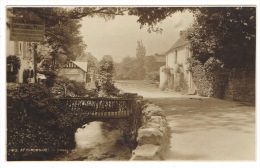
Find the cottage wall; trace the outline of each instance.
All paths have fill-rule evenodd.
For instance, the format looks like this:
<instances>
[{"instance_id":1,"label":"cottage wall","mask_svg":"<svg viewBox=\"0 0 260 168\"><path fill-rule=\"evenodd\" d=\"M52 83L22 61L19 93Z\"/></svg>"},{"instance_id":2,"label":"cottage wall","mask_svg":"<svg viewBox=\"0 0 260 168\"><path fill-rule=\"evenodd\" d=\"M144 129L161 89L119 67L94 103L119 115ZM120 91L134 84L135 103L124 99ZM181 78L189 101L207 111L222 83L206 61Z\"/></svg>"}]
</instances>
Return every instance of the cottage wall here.
<instances>
[{"instance_id":1,"label":"cottage wall","mask_svg":"<svg viewBox=\"0 0 260 168\"><path fill-rule=\"evenodd\" d=\"M196 88L191 76L190 72L188 71L188 67L189 65L187 61L188 58L190 57L189 44L178 47L177 49L171 52L166 55L166 67L168 68L172 68L174 73L174 86L178 86L180 83L180 74L176 72L178 68L181 68L181 71L183 72L185 81L187 82L189 88L188 92L195 92ZM161 71L160 72L160 88L162 88L164 84L167 79L166 75ZM176 50L177 52L177 58L176 55ZM181 64L181 67L180 66Z\"/></svg>"},{"instance_id":2,"label":"cottage wall","mask_svg":"<svg viewBox=\"0 0 260 168\"><path fill-rule=\"evenodd\" d=\"M20 58L21 66L18 72L17 80L18 83L22 83L23 81L23 71L26 69L33 69L33 59L29 49L28 48L27 43L28 45L28 42L18 41L10 41L10 30L8 27L6 30L6 42L8 47L6 47L6 57L10 55L15 55L19 57Z\"/></svg>"},{"instance_id":3,"label":"cottage wall","mask_svg":"<svg viewBox=\"0 0 260 168\"><path fill-rule=\"evenodd\" d=\"M160 82L159 89L163 90L165 84L167 80L167 76L166 75L163 71L163 70L165 67L166 66L162 66L161 68L160 66Z\"/></svg>"},{"instance_id":4,"label":"cottage wall","mask_svg":"<svg viewBox=\"0 0 260 168\"><path fill-rule=\"evenodd\" d=\"M78 82L86 82L86 76L84 71L78 68L64 68L60 70L59 74L68 78L71 80L74 80Z\"/></svg>"},{"instance_id":5,"label":"cottage wall","mask_svg":"<svg viewBox=\"0 0 260 168\"><path fill-rule=\"evenodd\" d=\"M174 53L172 52L173 53L168 53L166 56L166 61L167 59L166 63L166 67L170 68L174 68L175 62L174 64L175 60L174 57Z\"/></svg>"}]
</instances>

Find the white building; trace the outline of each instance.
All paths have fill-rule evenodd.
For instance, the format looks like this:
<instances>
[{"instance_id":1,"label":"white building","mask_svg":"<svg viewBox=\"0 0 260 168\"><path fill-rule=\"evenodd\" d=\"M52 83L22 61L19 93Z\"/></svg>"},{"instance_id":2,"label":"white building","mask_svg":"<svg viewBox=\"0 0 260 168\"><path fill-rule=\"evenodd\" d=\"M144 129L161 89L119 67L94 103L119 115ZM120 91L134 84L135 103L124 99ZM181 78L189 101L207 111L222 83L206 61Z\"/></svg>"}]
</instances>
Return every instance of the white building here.
<instances>
[{"instance_id":1,"label":"white building","mask_svg":"<svg viewBox=\"0 0 260 168\"><path fill-rule=\"evenodd\" d=\"M192 77L191 73L188 69L189 64L188 63L188 58L192 56L190 49L189 51L190 43L186 38L186 36L185 32L181 31L180 33L180 37L176 42L166 53L166 65L161 67L160 68L160 89L168 88L172 89L184 84L188 87L187 88L188 93L195 93L197 88L196 87L192 79Z\"/></svg>"},{"instance_id":2,"label":"white building","mask_svg":"<svg viewBox=\"0 0 260 168\"><path fill-rule=\"evenodd\" d=\"M8 57L10 55L15 55L19 57L21 62L21 66L18 73L17 77L17 81L18 83L22 83L23 81L23 72L26 68L27 69L33 70L33 58L32 54L30 45L31 46L30 42L16 41L10 41L10 27L6 26L6 57ZM32 80L31 82L33 82Z\"/></svg>"}]
</instances>

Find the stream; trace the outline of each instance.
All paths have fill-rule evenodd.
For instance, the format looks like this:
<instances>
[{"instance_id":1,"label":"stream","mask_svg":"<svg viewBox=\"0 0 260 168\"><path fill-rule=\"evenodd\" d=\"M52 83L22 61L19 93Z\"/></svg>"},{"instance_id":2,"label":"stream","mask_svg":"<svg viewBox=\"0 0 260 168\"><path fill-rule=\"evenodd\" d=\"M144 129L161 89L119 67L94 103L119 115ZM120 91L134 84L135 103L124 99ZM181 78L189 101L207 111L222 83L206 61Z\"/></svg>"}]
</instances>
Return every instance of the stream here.
<instances>
[{"instance_id":1,"label":"stream","mask_svg":"<svg viewBox=\"0 0 260 168\"><path fill-rule=\"evenodd\" d=\"M102 127L103 123L94 121L90 123L83 126L83 128L79 128L75 134L76 148L70 152L57 157L53 160L60 161L93 161L104 160L109 161L124 160L126 161L130 159L131 155L131 151L128 147L124 145L124 142L121 135L122 135L119 130L111 129Z\"/></svg>"}]
</instances>

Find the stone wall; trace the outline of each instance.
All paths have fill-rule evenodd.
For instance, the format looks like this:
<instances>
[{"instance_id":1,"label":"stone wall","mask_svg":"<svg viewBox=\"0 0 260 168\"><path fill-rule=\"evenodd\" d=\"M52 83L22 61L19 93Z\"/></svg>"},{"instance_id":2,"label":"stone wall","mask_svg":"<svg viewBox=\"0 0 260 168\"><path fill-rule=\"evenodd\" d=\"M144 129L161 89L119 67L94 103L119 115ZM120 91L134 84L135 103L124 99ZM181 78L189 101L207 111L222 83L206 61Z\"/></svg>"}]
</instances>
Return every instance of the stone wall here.
<instances>
[{"instance_id":1,"label":"stone wall","mask_svg":"<svg viewBox=\"0 0 260 168\"><path fill-rule=\"evenodd\" d=\"M142 123L142 127L139 129L137 138L138 144L138 145L135 150L132 151L132 156L130 160L163 160L164 156L164 154L169 147L170 137L170 127L169 127L165 116L162 109L159 107L155 105L150 103L146 103L142 108L143 118Z\"/></svg>"},{"instance_id":2,"label":"stone wall","mask_svg":"<svg viewBox=\"0 0 260 168\"><path fill-rule=\"evenodd\" d=\"M225 99L237 101L241 101L246 102L255 103L255 72L253 71L244 71L235 69L231 71L229 75L229 79L226 87L225 94Z\"/></svg>"}]
</instances>

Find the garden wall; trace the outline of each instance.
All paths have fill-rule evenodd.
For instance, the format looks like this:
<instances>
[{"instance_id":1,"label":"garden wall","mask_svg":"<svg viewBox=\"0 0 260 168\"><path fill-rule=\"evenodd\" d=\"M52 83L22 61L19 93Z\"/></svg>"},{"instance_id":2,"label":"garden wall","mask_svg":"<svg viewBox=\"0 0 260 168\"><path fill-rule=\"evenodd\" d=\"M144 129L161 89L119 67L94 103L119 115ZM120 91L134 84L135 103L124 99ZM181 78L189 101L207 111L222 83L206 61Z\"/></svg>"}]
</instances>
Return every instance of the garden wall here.
<instances>
[{"instance_id":1,"label":"garden wall","mask_svg":"<svg viewBox=\"0 0 260 168\"><path fill-rule=\"evenodd\" d=\"M143 119L142 122L142 127L139 129L137 138L138 144L138 145L135 150L132 151L132 156L130 160L163 160L165 152L169 149L170 139L171 134L170 133L170 127L169 127L165 116L162 109L159 107L155 105L150 103L146 103L142 108Z\"/></svg>"},{"instance_id":2,"label":"garden wall","mask_svg":"<svg viewBox=\"0 0 260 168\"><path fill-rule=\"evenodd\" d=\"M246 102L255 103L255 72L253 71L244 71L235 69L231 71L229 75L229 79L226 87L225 94L225 99L237 101L242 101Z\"/></svg>"}]
</instances>

